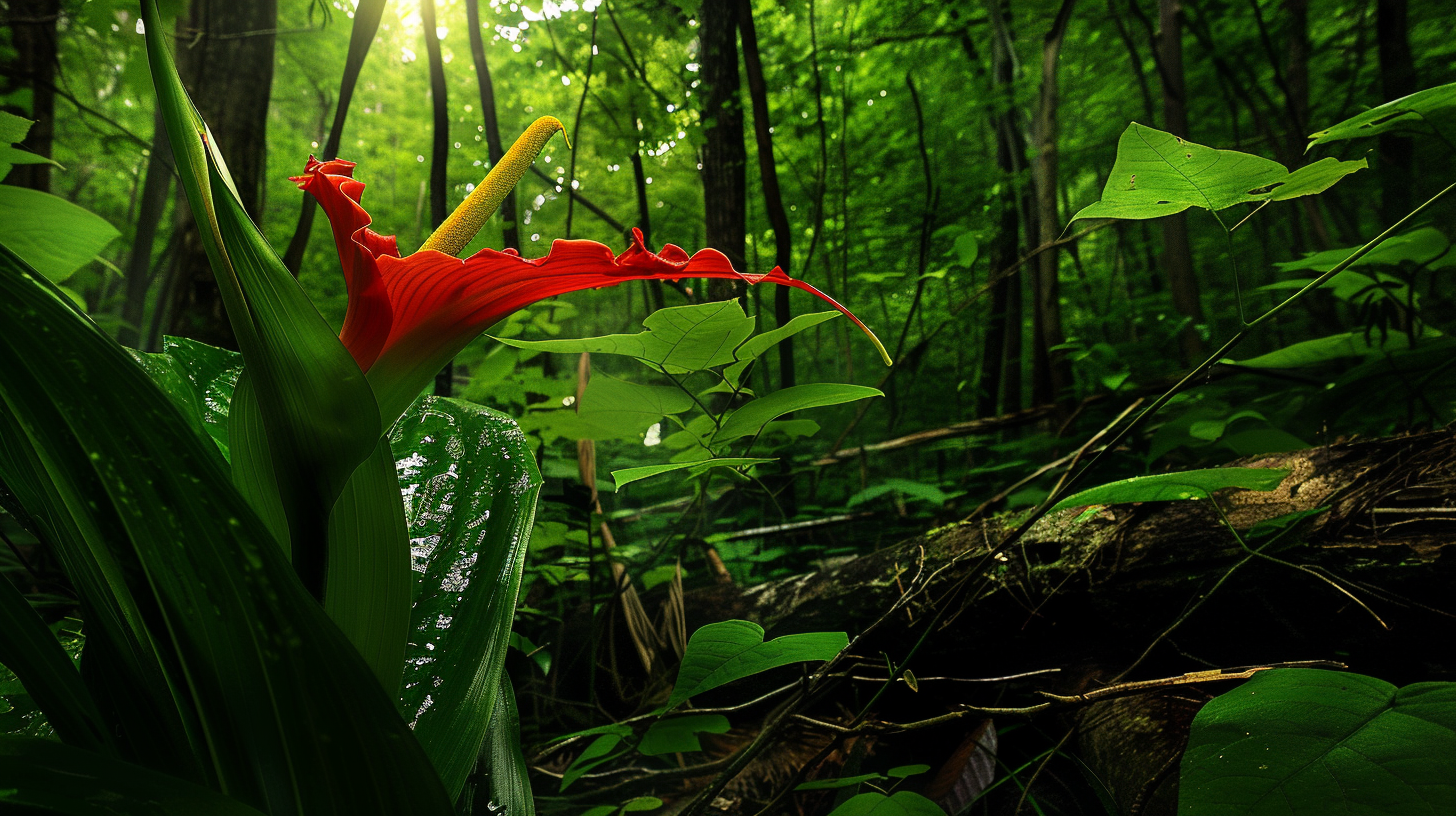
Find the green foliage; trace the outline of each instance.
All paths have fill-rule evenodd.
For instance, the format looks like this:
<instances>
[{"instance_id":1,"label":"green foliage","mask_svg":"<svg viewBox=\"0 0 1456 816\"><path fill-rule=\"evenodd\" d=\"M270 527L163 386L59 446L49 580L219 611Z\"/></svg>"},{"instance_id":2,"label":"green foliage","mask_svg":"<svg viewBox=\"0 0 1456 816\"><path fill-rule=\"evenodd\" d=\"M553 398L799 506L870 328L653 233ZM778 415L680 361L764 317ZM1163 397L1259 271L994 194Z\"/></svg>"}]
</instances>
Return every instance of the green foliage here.
<instances>
[{"instance_id":1,"label":"green foliage","mask_svg":"<svg viewBox=\"0 0 1456 816\"><path fill-rule=\"evenodd\" d=\"M1440 136L1449 144L1456 138L1456 83L1431 88L1382 104L1333 126L1309 135L1309 147L1348 139L1369 137L1389 132Z\"/></svg>"},{"instance_id":2,"label":"green foliage","mask_svg":"<svg viewBox=\"0 0 1456 816\"><path fill-rule=\"evenodd\" d=\"M697 734L701 733L724 734L731 728L728 719L720 714L691 714L683 716L668 717L653 722L636 747L639 752L650 757L672 753L683 753L703 750Z\"/></svg>"},{"instance_id":3,"label":"green foliage","mask_svg":"<svg viewBox=\"0 0 1456 816\"><path fill-rule=\"evenodd\" d=\"M925 797L911 791L900 791L890 795L874 792L858 794L831 812L830 816L944 816L944 810Z\"/></svg>"},{"instance_id":4,"label":"green foliage","mask_svg":"<svg viewBox=\"0 0 1456 816\"><path fill-rule=\"evenodd\" d=\"M797 663L830 660L848 645L848 637L843 633L819 632L784 636L765 642L763 628L749 621L729 620L701 627L690 637L667 708L672 708L692 697L731 682L781 666Z\"/></svg>"},{"instance_id":5,"label":"green foliage","mask_svg":"<svg viewBox=\"0 0 1456 816\"><path fill-rule=\"evenodd\" d=\"M1277 669L1264 672L1206 704L1194 720L1180 774L1179 812L1190 814L1309 814L1350 813L1396 816L1417 813L1444 813L1456 808L1456 764L1456 684L1445 682L1418 683L1400 688L1368 676L1313 669Z\"/></svg>"},{"instance_id":6,"label":"green foliage","mask_svg":"<svg viewBox=\"0 0 1456 816\"><path fill-rule=\"evenodd\" d=\"M1160 501L1172 501L1208 498L1217 490L1229 488L1264 491L1274 490L1289 473L1285 470L1262 468L1244 468L1228 467L1136 477L1084 490L1059 501L1051 510L1098 505Z\"/></svg>"},{"instance_id":7,"label":"green foliage","mask_svg":"<svg viewBox=\"0 0 1456 816\"><path fill-rule=\"evenodd\" d=\"M1348 175L1367 166L1364 160L1345 162L1328 158L1291 172L1276 162L1242 152L1206 147L1134 122L1128 126L1118 143L1117 157L1099 201L1080 210L1071 220L1098 218L1143 219L1162 217L1196 207L1216 212L1240 204L1279 201L1320 193Z\"/></svg>"}]
</instances>

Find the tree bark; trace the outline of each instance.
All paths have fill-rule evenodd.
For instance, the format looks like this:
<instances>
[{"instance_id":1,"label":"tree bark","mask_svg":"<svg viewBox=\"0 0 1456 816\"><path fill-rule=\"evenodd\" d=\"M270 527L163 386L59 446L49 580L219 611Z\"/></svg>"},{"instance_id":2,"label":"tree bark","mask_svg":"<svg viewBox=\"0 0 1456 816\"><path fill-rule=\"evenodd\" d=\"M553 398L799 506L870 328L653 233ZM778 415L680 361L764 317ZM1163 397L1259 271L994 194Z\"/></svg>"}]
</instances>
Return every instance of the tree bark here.
<instances>
[{"instance_id":1,"label":"tree bark","mask_svg":"<svg viewBox=\"0 0 1456 816\"><path fill-rule=\"evenodd\" d=\"M178 67L192 99L212 133L226 161L243 207L255 223L262 220L267 118L274 68L275 33L277 22L276 0L241 3L224 0L192 0L188 16L179 26L179 34L192 38L188 47L177 49ZM237 347L208 259L189 207L175 208L182 239L175 255L170 333L227 348Z\"/></svg>"},{"instance_id":2,"label":"tree bark","mask_svg":"<svg viewBox=\"0 0 1456 816\"><path fill-rule=\"evenodd\" d=\"M359 74L370 47L379 27L386 0L362 0L356 5L346 60L341 80L339 94L330 130L319 156L321 160L336 159L342 136L342 132ZM283 257L284 264L296 277L299 273L316 213L317 201L310 195L302 195L299 219Z\"/></svg>"},{"instance_id":3,"label":"tree bark","mask_svg":"<svg viewBox=\"0 0 1456 816\"><path fill-rule=\"evenodd\" d=\"M737 0L704 0L698 15L702 86L704 141L701 176L703 184L706 222L706 245L722 251L739 271L745 270L746 216L746 156L743 114L740 97L737 33L739 14ZM739 297L744 288L736 281L708 280L708 297L714 301Z\"/></svg>"},{"instance_id":4,"label":"tree bark","mask_svg":"<svg viewBox=\"0 0 1456 816\"><path fill-rule=\"evenodd\" d=\"M1026 216L1034 197L1029 189L1018 191L1017 176L1025 167L1026 147L1014 102L1016 73L1011 30L999 0L988 3L992 25L991 78L992 98L996 100L991 119L996 135L998 168L1002 171L1001 226L991 241L990 268L996 270L1011 268L1019 258L1020 231L1026 227ZM982 415L994 415L1018 411L1022 403L1023 310L1025 281L1022 275L1014 274L997 283L993 295L992 324L987 334L986 361L994 364L995 379L988 380L989 370L983 375ZM1027 229L1027 242L1031 242L1035 233Z\"/></svg>"},{"instance_id":5,"label":"tree bark","mask_svg":"<svg viewBox=\"0 0 1456 816\"><path fill-rule=\"evenodd\" d=\"M56 29L60 10L60 0L19 0L10 3L7 16L16 21L10 24L15 55L15 69L13 76L20 81L6 90L28 89L31 94L28 118L35 120L21 146L39 155L51 158L54 133L55 83L58 61ZM51 165L44 163L14 165L4 180L8 184L49 192Z\"/></svg>"},{"instance_id":6,"label":"tree bark","mask_svg":"<svg viewBox=\"0 0 1456 816\"><path fill-rule=\"evenodd\" d=\"M477 75L481 108L490 168L494 167L503 157L504 149L500 131L493 84L483 43L477 0L465 0L473 61ZM515 194L513 189L504 197L499 210L502 221L503 248L519 250L520 246Z\"/></svg>"},{"instance_id":7,"label":"tree bark","mask_svg":"<svg viewBox=\"0 0 1456 816\"><path fill-rule=\"evenodd\" d=\"M1163 263L1175 309L1180 316L1190 321L1179 333L1179 343L1185 363L1192 363L1202 358L1205 352L1204 344L1196 327L1205 321L1197 277L1193 266L1186 214L1181 213L1162 219L1163 245ZM1188 138L1188 125L1182 51L1182 0L1159 0L1158 52L1164 111L1164 124L1167 131L1181 138Z\"/></svg>"},{"instance_id":8,"label":"tree bark","mask_svg":"<svg viewBox=\"0 0 1456 816\"><path fill-rule=\"evenodd\" d=\"M1058 207L1058 115L1059 97L1057 67L1062 43L1076 0L1064 0L1043 42L1041 89L1033 130L1037 149L1034 171L1040 243L1047 244L1057 240L1062 227ZM1065 343L1060 307L1059 259L1057 248L1052 248L1038 255L1033 278L1034 305L1033 404L1043 404L1061 401L1067 397L1073 382L1071 367L1064 350L1053 350Z\"/></svg>"},{"instance_id":9,"label":"tree bark","mask_svg":"<svg viewBox=\"0 0 1456 816\"><path fill-rule=\"evenodd\" d=\"M1408 36L1407 13L1407 0L1376 0L1377 46L1383 102L1406 96L1416 91L1416 75ZM1382 133L1378 138L1379 174L1381 189L1379 216L1383 224L1394 224L1414 207L1414 146L1411 137Z\"/></svg>"},{"instance_id":10,"label":"tree bark","mask_svg":"<svg viewBox=\"0 0 1456 816\"><path fill-rule=\"evenodd\" d=\"M122 324L118 332L118 341L122 346L137 347L142 335L147 294L153 281L153 247L158 227L165 214L166 206L172 184L173 168L170 161L171 152L169 140L159 112L154 118L154 137L148 158L131 250L125 271L125 291L121 315Z\"/></svg>"},{"instance_id":11,"label":"tree bark","mask_svg":"<svg viewBox=\"0 0 1456 816\"><path fill-rule=\"evenodd\" d=\"M753 113L753 120L760 174L767 216L775 236L775 264L787 274L792 274L792 241L790 225L784 205L774 156L767 98L767 90L754 25L751 0L739 0L743 58ZM793 340L792 336L778 343L779 387L786 388L795 385ZM774 296L775 321L781 328L792 318L788 287L775 287Z\"/></svg>"}]
</instances>

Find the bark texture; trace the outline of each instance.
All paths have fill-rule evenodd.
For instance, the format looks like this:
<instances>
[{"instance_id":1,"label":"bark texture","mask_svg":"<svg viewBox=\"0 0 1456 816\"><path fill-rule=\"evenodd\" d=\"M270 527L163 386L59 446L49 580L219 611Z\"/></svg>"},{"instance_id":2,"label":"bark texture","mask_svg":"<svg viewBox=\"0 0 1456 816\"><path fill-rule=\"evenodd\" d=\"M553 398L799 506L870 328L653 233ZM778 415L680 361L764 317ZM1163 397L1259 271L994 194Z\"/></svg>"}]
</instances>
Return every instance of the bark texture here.
<instances>
[{"instance_id":1,"label":"bark texture","mask_svg":"<svg viewBox=\"0 0 1456 816\"><path fill-rule=\"evenodd\" d=\"M704 143L701 156L706 223L706 245L722 251L739 271L745 270L746 210L746 155L737 40L739 13L737 0L704 0L698 15L700 34ZM710 299L721 300L740 296L743 287L732 281L709 280L707 289Z\"/></svg>"},{"instance_id":2,"label":"bark texture","mask_svg":"<svg viewBox=\"0 0 1456 816\"><path fill-rule=\"evenodd\" d=\"M273 74L277 12L275 0L240 3L229 0L192 0L187 17L179 26L178 68L188 91L223 154L245 211L257 222L262 216L267 114ZM178 228L183 234L174 262L171 320L169 333L228 348L237 347L206 253L188 207L177 207Z\"/></svg>"}]
</instances>

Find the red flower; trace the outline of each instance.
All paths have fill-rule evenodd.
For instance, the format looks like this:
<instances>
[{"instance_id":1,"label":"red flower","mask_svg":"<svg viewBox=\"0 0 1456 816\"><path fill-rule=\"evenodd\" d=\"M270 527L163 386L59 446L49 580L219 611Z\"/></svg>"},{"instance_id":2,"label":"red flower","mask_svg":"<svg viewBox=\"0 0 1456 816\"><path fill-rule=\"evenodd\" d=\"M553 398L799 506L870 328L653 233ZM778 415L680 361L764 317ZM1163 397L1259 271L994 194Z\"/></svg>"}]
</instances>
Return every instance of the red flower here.
<instances>
[{"instance_id":1,"label":"red flower","mask_svg":"<svg viewBox=\"0 0 1456 816\"><path fill-rule=\"evenodd\" d=\"M429 249L401 258L395 237L381 235L368 228L372 220L359 203L365 185L352 177L355 163L337 159L320 163L311 157L303 175L292 179L319 201L330 221L346 281L348 303L341 339L374 387L386 420L402 411L442 365L489 326L530 303L570 292L646 279L668 280L689 277L737 279L752 283L766 281L807 291L826 301L872 337L868 329L844 307L809 284L790 278L778 268L763 276L737 273L723 253L708 248L691 255L670 243L657 254L645 249L640 231L634 230L633 245L618 257L605 245L585 240L556 240L544 258L526 259L514 251L484 249L464 260Z\"/></svg>"}]
</instances>

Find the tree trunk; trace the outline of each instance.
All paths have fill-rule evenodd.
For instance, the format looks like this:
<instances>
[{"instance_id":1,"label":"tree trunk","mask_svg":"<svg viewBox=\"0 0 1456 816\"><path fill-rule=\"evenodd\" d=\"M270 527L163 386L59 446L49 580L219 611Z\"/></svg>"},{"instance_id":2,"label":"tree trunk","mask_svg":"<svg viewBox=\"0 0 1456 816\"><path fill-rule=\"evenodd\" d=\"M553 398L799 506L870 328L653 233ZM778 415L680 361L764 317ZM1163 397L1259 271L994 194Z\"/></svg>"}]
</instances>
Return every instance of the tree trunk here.
<instances>
[{"instance_id":1,"label":"tree trunk","mask_svg":"<svg viewBox=\"0 0 1456 816\"><path fill-rule=\"evenodd\" d=\"M55 81L58 62L56 30L60 9L60 0L17 0L9 4L7 17L15 21L10 24L15 58L13 77L19 81L5 90L30 90L30 104L28 115L34 122L21 146L41 156L51 157L54 133ZM16 164L4 179L5 183L49 192L51 165L44 163Z\"/></svg>"},{"instance_id":2,"label":"tree trunk","mask_svg":"<svg viewBox=\"0 0 1456 816\"><path fill-rule=\"evenodd\" d=\"M1180 331L1179 342L1185 363L1196 362L1204 356L1205 349L1197 328L1205 320L1197 278L1193 266L1186 214L1181 213L1162 219L1163 239L1163 265L1167 276L1175 310L1184 318L1191 322ZM1181 138L1188 138L1188 125L1182 53L1182 0L1159 0L1158 48L1164 111L1164 124L1167 131Z\"/></svg>"},{"instance_id":3,"label":"tree trunk","mask_svg":"<svg viewBox=\"0 0 1456 816\"><path fill-rule=\"evenodd\" d=\"M434 0L421 0L420 8L428 63L433 115L432 149L429 185L429 198L431 231L438 228L447 216L447 166L450 146L448 100L442 57L437 30ZM436 375L433 392L436 396L451 397L454 366L452 361L446 363Z\"/></svg>"},{"instance_id":4,"label":"tree trunk","mask_svg":"<svg viewBox=\"0 0 1456 816\"><path fill-rule=\"evenodd\" d=\"M241 3L224 0L192 0L188 16L179 27L179 34L188 38L189 46L177 50L178 67L192 99L207 124L228 167L244 209L256 223L262 220L267 117L274 67L275 32L277 21L276 0ZM231 349L237 346L202 242L188 207L177 207L177 228L183 232L174 263L170 333Z\"/></svg>"},{"instance_id":5,"label":"tree trunk","mask_svg":"<svg viewBox=\"0 0 1456 816\"><path fill-rule=\"evenodd\" d=\"M751 0L739 0L743 57L753 114L753 120L761 182L763 190L767 217L775 235L775 264L787 274L792 274L792 244L791 231L780 188L774 155L767 99L767 90L754 25ZM779 387L786 388L796 384L792 337L778 343ZM774 296L775 322L782 328L791 318L789 287L775 287Z\"/></svg>"},{"instance_id":6,"label":"tree trunk","mask_svg":"<svg viewBox=\"0 0 1456 816\"><path fill-rule=\"evenodd\" d=\"M704 0L698 15L703 107L704 145L701 158L706 222L705 244L723 252L740 272L745 269L746 215L746 155L736 33L739 19L738 0ZM736 281L708 280L709 300L722 300L738 297L744 290Z\"/></svg>"},{"instance_id":7,"label":"tree trunk","mask_svg":"<svg viewBox=\"0 0 1456 816\"><path fill-rule=\"evenodd\" d=\"M996 132L998 168L1002 171L1001 227L991 241L991 268L994 272L1010 268L1019 260L1020 230L1024 230L1028 207L1034 197L1029 190L1018 191L1017 177L1025 167L1026 148L1014 101L1016 74L1011 29L1003 14L1002 0L993 0L988 4L992 25L991 74L992 98L997 101L991 119ZM999 382L988 383L987 399L1000 402L998 408L985 415L1016 412L1022 405L1023 310L1025 279L1018 271L999 283L992 304L1005 304L1001 318L988 335L1000 332L1000 348L987 347L986 354L999 356ZM1036 233L1027 230L1028 244Z\"/></svg>"},{"instance_id":8,"label":"tree trunk","mask_svg":"<svg viewBox=\"0 0 1456 816\"><path fill-rule=\"evenodd\" d=\"M1404 97L1416 91L1416 75L1408 36L1407 13L1407 0L1376 0L1376 19L1382 102ZM1381 134L1378 139L1379 173L1381 192L1379 215L1382 223L1388 225L1396 222L1413 208L1414 162L1414 145L1410 137L1391 134Z\"/></svg>"},{"instance_id":9,"label":"tree trunk","mask_svg":"<svg viewBox=\"0 0 1456 816\"><path fill-rule=\"evenodd\" d=\"M347 56L341 80L338 99L329 133L322 149L318 155L321 160L336 159L353 93L365 58L379 27L386 0L362 0L356 4ZM300 195L301 206L298 223L283 257L284 264L296 277L299 273L316 213L317 201L310 195Z\"/></svg>"},{"instance_id":10,"label":"tree trunk","mask_svg":"<svg viewBox=\"0 0 1456 816\"><path fill-rule=\"evenodd\" d=\"M467 21L469 26L472 57L477 75L481 108L490 168L494 167L501 159L504 153L497 113L492 80L483 43L477 0L466 0ZM499 210L502 221L503 248L519 250L520 246L515 194L513 189L504 197Z\"/></svg>"},{"instance_id":11,"label":"tree trunk","mask_svg":"<svg viewBox=\"0 0 1456 816\"><path fill-rule=\"evenodd\" d=\"M1059 98L1057 68L1062 42L1076 0L1064 0L1043 42L1041 89L1033 130L1037 149L1034 171L1040 244L1056 241L1061 231L1061 220L1058 209L1058 112ZM1033 277L1034 352L1033 404L1047 404L1065 399L1073 383L1071 367L1063 350L1052 351L1065 343L1060 307L1059 254L1055 248L1041 252L1037 259Z\"/></svg>"},{"instance_id":12,"label":"tree trunk","mask_svg":"<svg viewBox=\"0 0 1456 816\"><path fill-rule=\"evenodd\" d=\"M121 315L122 324L118 332L118 342L124 346L138 347L145 317L146 298L153 280L153 247L158 227L165 213L173 176L170 143L159 111L154 118L154 137L147 163L131 251L124 274L125 280L125 292Z\"/></svg>"}]
</instances>

